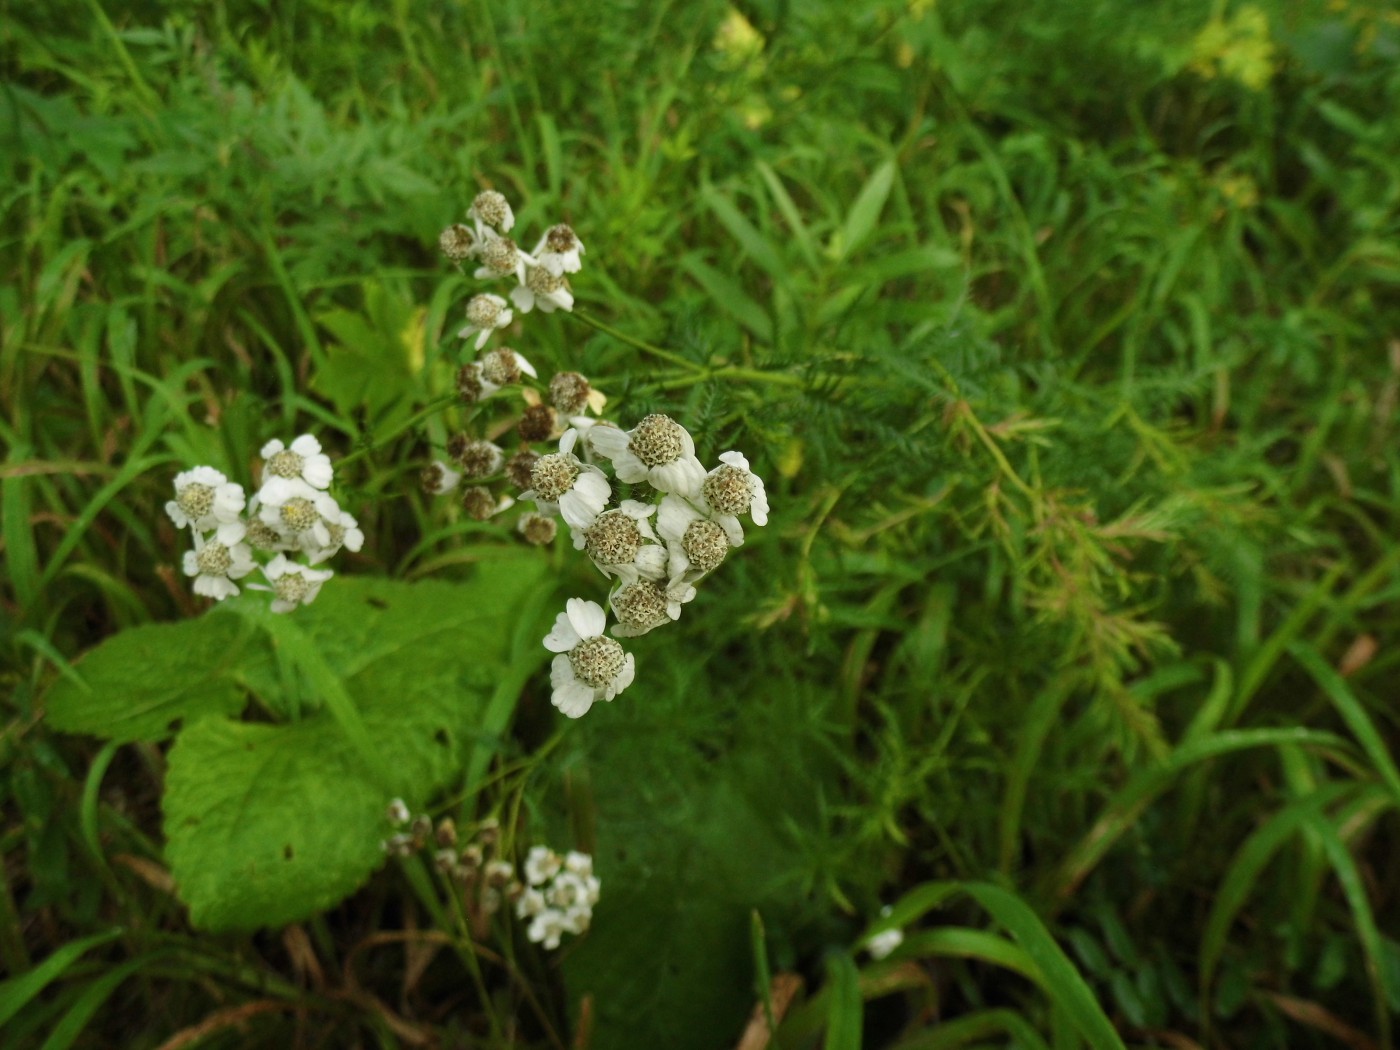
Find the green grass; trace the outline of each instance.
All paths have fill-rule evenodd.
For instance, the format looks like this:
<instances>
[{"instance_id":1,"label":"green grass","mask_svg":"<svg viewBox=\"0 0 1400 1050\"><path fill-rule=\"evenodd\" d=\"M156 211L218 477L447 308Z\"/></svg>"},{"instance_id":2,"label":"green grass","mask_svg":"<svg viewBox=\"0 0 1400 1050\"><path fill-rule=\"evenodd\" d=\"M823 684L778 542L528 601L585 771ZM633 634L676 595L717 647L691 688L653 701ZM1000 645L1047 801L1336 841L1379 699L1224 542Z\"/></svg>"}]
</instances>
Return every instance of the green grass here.
<instances>
[{"instance_id":1,"label":"green grass","mask_svg":"<svg viewBox=\"0 0 1400 1050\"><path fill-rule=\"evenodd\" d=\"M202 1045L548 1045L591 1030L593 1046L734 1046L754 1006L778 1012L781 1047L1387 1046L1400 1001L1395 674L1400 583L1400 296L1400 25L1387 5L1265 2L743 3L763 48L717 48L726 4L107 3L11 5L0 25L0 465L3 868L0 1015L15 1046L153 1046L206 1024ZM696 433L702 459L741 447L767 481L775 515L666 633L641 640L637 685L559 736L542 674L492 705L491 728L511 727L492 787L530 829L595 849L605 894L592 931L564 959L520 950L513 973L484 961L485 1003L459 950L428 953L425 872L388 865L346 903L284 930L214 936L194 931L169 885L160 823L166 745L107 746L45 725L44 696L86 650L125 628L198 614L179 569L180 537L161 511L174 473L197 461L245 475L263 441L312 429L338 459L368 541L345 573L456 580L509 529L463 522L416 493L416 474L450 430L440 416L399 431L446 386L468 285L436 257L436 236L484 185L507 192L527 230L563 216L588 244L576 318L530 316L528 354L597 377L618 420L668 410ZM905 947L881 963L856 950L885 901L907 927ZM573 559L557 558L557 600L597 585ZM774 1001L788 974L805 981L792 1003Z\"/></svg>"}]
</instances>

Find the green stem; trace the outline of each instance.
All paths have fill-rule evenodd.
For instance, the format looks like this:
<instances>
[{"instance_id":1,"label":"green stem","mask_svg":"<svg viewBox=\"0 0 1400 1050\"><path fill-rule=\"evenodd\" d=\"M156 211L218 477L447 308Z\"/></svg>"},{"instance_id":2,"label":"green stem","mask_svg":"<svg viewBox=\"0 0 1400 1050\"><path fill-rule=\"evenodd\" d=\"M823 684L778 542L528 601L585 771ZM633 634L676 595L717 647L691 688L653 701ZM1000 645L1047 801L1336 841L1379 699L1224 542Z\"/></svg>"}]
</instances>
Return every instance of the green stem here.
<instances>
[{"instance_id":1,"label":"green stem","mask_svg":"<svg viewBox=\"0 0 1400 1050\"><path fill-rule=\"evenodd\" d=\"M430 403L403 423L384 436L379 437L373 442L363 446L337 461L335 465L340 468L358 459L383 446L428 418L457 401L457 395L453 394L444 396Z\"/></svg>"},{"instance_id":2,"label":"green stem","mask_svg":"<svg viewBox=\"0 0 1400 1050\"><path fill-rule=\"evenodd\" d=\"M724 366L697 373L673 377L662 377L646 385L661 389L673 389L696 385L714 379L731 379L765 384L795 387L805 387L806 383L802 377L784 372L766 372L758 369L736 366Z\"/></svg>"},{"instance_id":3,"label":"green stem","mask_svg":"<svg viewBox=\"0 0 1400 1050\"><path fill-rule=\"evenodd\" d=\"M576 309L567 312L567 316L574 318L595 329L636 348L690 371L703 371L704 367L674 352L632 337L602 322L581 310Z\"/></svg>"}]
</instances>

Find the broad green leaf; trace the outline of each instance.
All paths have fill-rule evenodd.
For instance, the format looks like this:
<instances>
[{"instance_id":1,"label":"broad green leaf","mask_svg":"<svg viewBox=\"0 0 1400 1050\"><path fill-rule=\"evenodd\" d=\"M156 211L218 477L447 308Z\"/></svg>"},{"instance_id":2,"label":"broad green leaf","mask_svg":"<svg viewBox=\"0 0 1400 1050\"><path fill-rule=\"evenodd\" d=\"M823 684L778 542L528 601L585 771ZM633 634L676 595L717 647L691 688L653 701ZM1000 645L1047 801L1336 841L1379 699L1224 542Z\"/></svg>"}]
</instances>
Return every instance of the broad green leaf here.
<instances>
[{"instance_id":1,"label":"broad green leaf","mask_svg":"<svg viewBox=\"0 0 1400 1050\"><path fill-rule=\"evenodd\" d=\"M316 322L333 336L320 359L310 385L314 391L330 399L345 414L364 408L371 422L388 427L408 413L409 404L419 391L415 376L425 358L422 311L406 300L396 297L378 283L366 282L363 313L335 307L317 314Z\"/></svg>"},{"instance_id":2,"label":"broad green leaf","mask_svg":"<svg viewBox=\"0 0 1400 1050\"><path fill-rule=\"evenodd\" d=\"M389 797L327 714L292 725L243 724L207 718L184 731L170 752L164 808L168 860L182 899L187 903L195 926L214 931L282 925L329 907L357 888L383 857L379 844L388 832L382 816Z\"/></svg>"},{"instance_id":3,"label":"broad green leaf","mask_svg":"<svg viewBox=\"0 0 1400 1050\"><path fill-rule=\"evenodd\" d=\"M233 715L245 705L244 694L235 681L239 662L257 642L253 628L228 617L209 616L177 623L148 625L120 632L85 655L74 667L83 684L66 677L56 680L45 699L46 719L51 727L64 731L85 733L121 742L165 738L177 722L189 723L204 717Z\"/></svg>"}]
</instances>

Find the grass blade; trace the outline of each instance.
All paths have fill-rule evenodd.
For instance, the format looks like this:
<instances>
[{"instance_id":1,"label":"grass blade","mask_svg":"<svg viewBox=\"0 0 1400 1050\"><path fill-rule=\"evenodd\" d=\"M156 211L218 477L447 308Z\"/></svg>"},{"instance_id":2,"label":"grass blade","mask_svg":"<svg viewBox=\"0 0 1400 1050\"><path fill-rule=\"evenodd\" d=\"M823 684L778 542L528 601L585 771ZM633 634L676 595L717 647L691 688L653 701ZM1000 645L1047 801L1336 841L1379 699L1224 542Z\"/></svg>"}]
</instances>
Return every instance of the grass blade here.
<instances>
[{"instance_id":1,"label":"grass blade","mask_svg":"<svg viewBox=\"0 0 1400 1050\"><path fill-rule=\"evenodd\" d=\"M123 935L124 930L114 929L69 943L58 949L32 970L27 973L10 979L0 984L0 1026L6 1025L22 1008L52 982L59 977L86 952L95 947L109 942Z\"/></svg>"}]
</instances>

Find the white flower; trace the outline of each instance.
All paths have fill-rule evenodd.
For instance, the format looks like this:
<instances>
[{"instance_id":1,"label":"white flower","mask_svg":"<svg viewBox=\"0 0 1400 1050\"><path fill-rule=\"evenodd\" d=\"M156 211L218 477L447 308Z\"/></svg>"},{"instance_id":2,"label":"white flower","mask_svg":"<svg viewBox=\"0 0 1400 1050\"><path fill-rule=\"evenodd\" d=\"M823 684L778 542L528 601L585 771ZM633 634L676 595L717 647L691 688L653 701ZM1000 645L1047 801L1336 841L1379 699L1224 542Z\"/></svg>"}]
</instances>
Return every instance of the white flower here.
<instances>
[{"instance_id":1,"label":"white flower","mask_svg":"<svg viewBox=\"0 0 1400 1050\"><path fill-rule=\"evenodd\" d=\"M273 478L300 479L316 489L328 489L333 476L333 468L327 455L322 452L320 443L314 436L307 434L297 437L288 448L279 440L273 439L262 447L261 454L265 461L263 471L264 485Z\"/></svg>"},{"instance_id":2,"label":"white flower","mask_svg":"<svg viewBox=\"0 0 1400 1050\"><path fill-rule=\"evenodd\" d=\"M362 548L365 537L355 518L347 512L340 510L337 516L322 519L331 541L324 546L307 545L303 548L307 554L309 564L316 565L332 557L344 548L356 553Z\"/></svg>"},{"instance_id":3,"label":"white flower","mask_svg":"<svg viewBox=\"0 0 1400 1050\"><path fill-rule=\"evenodd\" d=\"M561 869L562 859L553 851L543 846L535 846L530 849L523 867L528 884L533 887L538 886L554 878Z\"/></svg>"},{"instance_id":4,"label":"white flower","mask_svg":"<svg viewBox=\"0 0 1400 1050\"><path fill-rule=\"evenodd\" d=\"M586 550L595 565L605 575L631 580L641 576L656 580L665 574L667 559L666 549L656 542L657 537L648 519L656 510L655 505L625 499L618 508L602 511L587 528L573 530L572 537L575 549Z\"/></svg>"},{"instance_id":5,"label":"white flower","mask_svg":"<svg viewBox=\"0 0 1400 1050\"><path fill-rule=\"evenodd\" d=\"M512 239L498 235L488 229L485 236L476 246L476 255L483 264L474 271L474 277L480 280L514 275L519 282L525 281L527 266L536 264L534 258L521 251Z\"/></svg>"},{"instance_id":6,"label":"white flower","mask_svg":"<svg viewBox=\"0 0 1400 1050\"><path fill-rule=\"evenodd\" d=\"M874 960L882 960L891 954L904 941L904 934L900 928L894 927L868 938L864 943L865 948ZM891 907L887 905L881 909L881 917L887 917L892 911Z\"/></svg>"},{"instance_id":7,"label":"white flower","mask_svg":"<svg viewBox=\"0 0 1400 1050\"><path fill-rule=\"evenodd\" d=\"M611 495L611 489L605 474L598 467L583 463L572 453L578 438L578 430L570 429L561 437L559 452L542 456L531 468L532 488L522 493L520 498L535 500L542 513L551 514L559 513L572 529L585 529L591 525L605 507Z\"/></svg>"},{"instance_id":8,"label":"white flower","mask_svg":"<svg viewBox=\"0 0 1400 1050\"><path fill-rule=\"evenodd\" d=\"M278 613L289 612L301 604L310 604L316 597L323 583L335 575L329 570L318 570L290 562L284 554L278 554L262 571L271 586L248 584L249 589L271 591L275 596L271 606L272 611Z\"/></svg>"},{"instance_id":9,"label":"white flower","mask_svg":"<svg viewBox=\"0 0 1400 1050\"><path fill-rule=\"evenodd\" d=\"M510 204L502 194L492 189L478 193L467 213L477 226L477 233L479 237L485 234L483 227L490 227L502 233L509 231L513 227L515 219Z\"/></svg>"},{"instance_id":10,"label":"white flower","mask_svg":"<svg viewBox=\"0 0 1400 1050\"><path fill-rule=\"evenodd\" d=\"M547 909L533 918L527 930L527 937L531 942L540 943L548 950L555 949L559 946L563 932L572 932L567 929L564 915L553 909Z\"/></svg>"},{"instance_id":11,"label":"white flower","mask_svg":"<svg viewBox=\"0 0 1400 1050\"><path fill-rule=\"evenodd\" d=\"M569 851L563 859L563 870L586 879L593 877L593 866L592 857L588 854L576 851Z\"/></svg>"},{"instance_id":12,"label":"white flower","mask_svg":"<svg viewBox=\"0 0 1400 1050\"><path fill-rule=\"evenodd\" d=\"M719 566L734 545L724 527L700 512L687 501L677 496L667 494L661 502L657 518L657 530L669 550L668 574L674 584L692 583Z\"/></svg>"},{"instance_id":13,"label":"white flower","mask_svg":"<svg viewBox=\"0 0 1400 1050\"><path fill-rule=\"evenodd\" d=\"M537 305L543 313L550 313L557 309L572 311L574 300L566 279L539 265L527 266L521 283L510 292L512 302L524 313L529 313Z\"/></svg>"},{"instance_id":14,"label":"white flower","mask_svg":"<svg viewBox=\"0 0 1400 1050\"><path fill-rule=\"evenodd\" d=\"M760 526L766 525L769 507L762 479L752 472L746 458L738 451L728 451L720 455L721 465L708 473L701 487L701 500L711 512L709 516L723 528L732 546L741 546L744 540L742 529L736 515L749 513L754 523Z\"/></svg>"},{"instance_id":15,"label":"white flower","mask_svg":"<svg viewBox=\"0 0 1400 1050\"><path fill-rule=\"evenodd\" d=\"M597 603L575 598L566 602L566 612L559 614L553 628L544 640L545 648L558 654L552 664L552 703L570 718L582 717L597 700L610 701L633 681L636 661L614 640L603 635L607 616Z\"/></svg>"},{"instance_id":16,"label":"white flower","mask_svg":"<svg viewBox=\"0 0 1400 1050\"><path fill-rule=\"evenodd\" d=\"M242 486L228 481L225 475L210 466L199 466L176 475L174 483L176 498L166 503L165 509L172 520L178 527L190 526L197 530L206 531L216 529L221 525L237 521L245 505L245 495Z\"/></svg>"},{"instance_id":17,"label":"white flower","mask_svg":"<svg viewBox=\"0 0 1400 1050\"><path fill-rule=\"evenodd\" d=\"M538 379L538 374L535 368L524 355L508 347L499 347L482 356L477 364L480 369L479 374L483 389L487 393L493 393L503 386L519 382L522 374Z\"/></svg>"},{"instance_id":18,"label":"white flower","mask_svg":"<svg viewBox=\"0 0 1400 1050\"><path fill-rule=\"evenodd\" d=\"M642 419L634 429L626 432L608 427L593 427L588 434L590 445L599 454L611 460L618 478L627 483L646 481L660 492L697 496L705 479L705 470L696 457L693 439L683 427L666 415L652 414Z\"/></svg>"},{"instance_id":19,"label":"white flower","mask_svg":"<svg viewBox=\"0 0 1400 1050\"><path fill-rule=\"evenodd\" d=\"M565 273L575 273L581 269L581 255L585 253L584 245L572 228L564 224L559 224L550 228L540 240L532 253L539 264L557 277Z\"/></svg>"},{"instance_id":20,"label":"white flower","mask_svg":"<svg viewBox=\"0 0 1400 1050\"><path fill-rule=\"evenodd\" d=\"M682 604L694 599L696 589L681 577L664 582L642 578L626 584L613 593L610 599L610 605L618 621L611 629L611 633L618 638L642 636L655 628L679 619Z\"/></svg>"},{"instance_id":21,"label":"white flower","mask_svg":"<svg viewBox=\"0 0 1400 1050\"><path fill-rule=\"evenodd\" d=\"M516 903L516 913L518 917L523 918L535 917L548 908L543 893L537 888L528 888L522 893Z\"/></svg>"},{"instance_id":22,"label":"white flower","mask_svg":"<svg viewBox=\"0 0 1400 1050\"><path fill-rule=\"evenodd\" d=\"M341 511L335 500L326 492L316 489L302 479L277 476L266 481L257 496L259 502L258 515L261 521L304 548L324 548L331 545L331 533L327 523L340 521Z\"/></svg>"},{"instance_id":23,"label":"white flower","mask_svg":"<svg viewBox=\"0 0 1400 1050\"><path fill-rule=\"evenodd\" d=\"M509 326L513 318L513 311L507 307L505 299L496 295L487 293L477 295L470 300L466 308L467 325L458 331L458 337L468 338L473 334L478 334L475 346L478 351L487 341L493 331Z\"/></svg>"},{"instance_id":24,"label":"white flower","mask_svg":"<svg viewBox=\"0 0 1400 1050\"><path fill-rule=\"evenodd\" d=\"M420 476L421 487L428 495L441 495L451 491L457 487L461 479L461 474L442 461L434 461L431 465L423 470Z\"/></svg>"},{"instance_id":25,"label":"white flower","mask_svg":"<svg viewBox=\"0 0 1400 1050\"><path fill-rule=\"evenodd\" d=\"M393 826L402 826L408 824L411 819L411 814L405 802L400 798L393 798L386 809L386 818Z\"/></svg>"},{"instance_id":26,"label":"white flower","mask_svg":"<svg viewBox=\"0 0 1400 1050\"><path fill-rule=\"evenodd\" d=\"M213 539L207 540L199 533L195 533L195 549L184 554L183 567L186 574L194 577L193 592L221 601L241 592L232 580L242 578L256 568L251 549L243 540L247 529L240 521L220 525Z\"/></svg>"}]
</instances>

